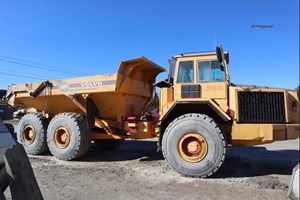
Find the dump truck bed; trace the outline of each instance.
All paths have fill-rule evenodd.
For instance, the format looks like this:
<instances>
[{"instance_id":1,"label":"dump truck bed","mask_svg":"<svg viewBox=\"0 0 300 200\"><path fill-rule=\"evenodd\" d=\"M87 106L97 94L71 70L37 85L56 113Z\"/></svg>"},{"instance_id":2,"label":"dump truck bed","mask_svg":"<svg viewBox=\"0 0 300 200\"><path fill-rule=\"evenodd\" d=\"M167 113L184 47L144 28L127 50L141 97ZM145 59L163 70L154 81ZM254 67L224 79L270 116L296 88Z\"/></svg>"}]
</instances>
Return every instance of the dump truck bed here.
<instances>
[{"instance_id":1,"label":"dump truck bed","mask_svg":"<svg viewBox=\"0 0 300 200\"><path fill-rule=\"evenodd\" d=\"M82 77L33 83L15 84L11 85L8 90L9 103L12 105L33 107L39 111L43 111L50 114L56 114L64 112L75 112L85 115L86 99L91 98L101 114L101 117L116 120L120 120L130 115L139 115L146 104L153 95L155 77L161 72L165 71L163 68L144 57L121 62L118 72L114 74L88 76Z\"/></svg>"}]
</instances>

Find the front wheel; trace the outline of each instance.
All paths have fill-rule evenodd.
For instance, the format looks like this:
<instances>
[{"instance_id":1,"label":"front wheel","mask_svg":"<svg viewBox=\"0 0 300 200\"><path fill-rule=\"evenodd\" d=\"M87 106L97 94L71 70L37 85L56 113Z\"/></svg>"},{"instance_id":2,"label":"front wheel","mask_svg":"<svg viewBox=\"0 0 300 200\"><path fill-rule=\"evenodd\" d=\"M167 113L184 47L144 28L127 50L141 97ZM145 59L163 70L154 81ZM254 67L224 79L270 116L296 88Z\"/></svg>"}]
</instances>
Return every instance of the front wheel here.
<instances>
[{"instance_id":1,"label":"front wheel","mask_svg":"<svg viewBox=\"0 0 300 200\"><path fill-rule=\"evenodd\" d=\"M189 177L208 177L215 173L222 165L225 159L227 145L224 136L222 132L213 119L203 114L192 113L183 115L175 119L167 128L163 136L162 143L162 150L165 158L171 167L173 169L181 174L181 175Z\"/></svg>"}]
</instances>

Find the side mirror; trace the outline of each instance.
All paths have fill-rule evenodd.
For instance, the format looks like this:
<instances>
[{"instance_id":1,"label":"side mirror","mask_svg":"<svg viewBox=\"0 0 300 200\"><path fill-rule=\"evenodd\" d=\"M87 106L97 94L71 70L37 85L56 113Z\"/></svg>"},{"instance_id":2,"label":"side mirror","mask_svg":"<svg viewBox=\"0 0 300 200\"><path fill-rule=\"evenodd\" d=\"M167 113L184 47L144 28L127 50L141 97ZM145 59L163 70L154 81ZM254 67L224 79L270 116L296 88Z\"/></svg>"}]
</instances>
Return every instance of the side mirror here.
<instances>
[{"instance_id":1,"label":"side mirror","mask_svg":"<svg viewBox=\"0 0 300 200\"><path fill-rule=\"evenodd\" d=\"M220 47L216 47L216 52L217 58L219 63L222 63L223 60L222 55L222 51Z\"/></svg>"}]
</instances>

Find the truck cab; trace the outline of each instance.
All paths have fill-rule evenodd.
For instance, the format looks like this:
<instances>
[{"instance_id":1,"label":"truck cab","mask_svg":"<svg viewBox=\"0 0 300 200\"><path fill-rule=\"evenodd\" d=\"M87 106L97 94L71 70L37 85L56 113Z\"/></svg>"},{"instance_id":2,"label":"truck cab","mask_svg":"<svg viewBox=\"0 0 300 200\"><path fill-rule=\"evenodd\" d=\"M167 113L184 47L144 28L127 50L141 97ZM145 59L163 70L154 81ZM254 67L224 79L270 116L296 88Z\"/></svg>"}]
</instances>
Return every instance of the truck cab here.
<instances>
[{"instance_id":1,"label":"truck cab","mask_svg":"<svg viewBox=\"0 0 300 200\"><path fill-rule=\"evenodd\" d=\"M172 57L169 61L169 76L167 80L157 83L156 86L160 87L160 112L161 120L160 133L163 133L169 123L177 117L187 113L200 113L205 114L213 118L222 127L223 131L228 137L227 141L230 141L230 124L232 123L232 119L230 115L229 102L229 90L230 82L228 70L229 56L229 52L222 52L219 59L215 51L206 51L208 52L188 53L183 53Z\"/></svg>"}]
</instances>

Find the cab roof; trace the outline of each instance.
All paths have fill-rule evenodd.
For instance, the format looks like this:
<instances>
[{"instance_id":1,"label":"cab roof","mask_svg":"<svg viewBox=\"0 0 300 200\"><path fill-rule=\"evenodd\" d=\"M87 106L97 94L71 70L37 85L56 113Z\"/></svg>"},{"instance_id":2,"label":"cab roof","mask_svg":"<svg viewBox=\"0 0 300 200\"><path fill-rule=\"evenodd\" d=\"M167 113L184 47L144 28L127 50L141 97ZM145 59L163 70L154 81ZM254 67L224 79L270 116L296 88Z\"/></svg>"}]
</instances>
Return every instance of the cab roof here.
<instances>
[{"instance_id":1,"label":"cab roof","mask_svg":"<svg viewBox=\"0 0 300 200\"><path fill-rule=\"evenodd\" d=\"M173 56L173 58L178 59L176 58L187 57L197 56L212 55L216 55L216 51L212 50L210 51L206 51L196 52L182 53L178 55ZM224 54L228 54L228 52L224 52Z\"/></svg>"}]
</instances>

